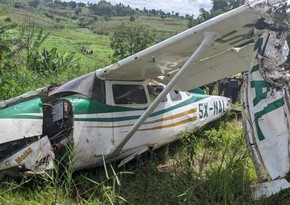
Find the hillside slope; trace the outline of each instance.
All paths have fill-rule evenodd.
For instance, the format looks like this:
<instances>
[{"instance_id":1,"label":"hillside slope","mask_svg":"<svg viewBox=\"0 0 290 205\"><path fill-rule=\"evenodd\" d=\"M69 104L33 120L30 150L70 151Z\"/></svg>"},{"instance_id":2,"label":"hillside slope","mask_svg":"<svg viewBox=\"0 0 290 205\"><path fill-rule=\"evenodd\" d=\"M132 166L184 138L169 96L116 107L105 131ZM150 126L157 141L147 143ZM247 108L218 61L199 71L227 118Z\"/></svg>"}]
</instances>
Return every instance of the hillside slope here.
<instances>
[{"instance_id":1,"label":"hillside slope","mask_svg":"<svg viewBox=\"0 0 290 205\"><path fill-rule=\"evenodd\" d=\"M55 47L62 52L76 52L76 57L80 57L80 62L84 68L85 66L90 70L105 66L111 63L112 59L112 51L110 47L110 37L118 26L123 23L127 24L134 23L144 24L150 27L153 31L157 33L158 42L187 29L187 20L182 18L161 18L157 16L136 16L135 21L131 22L129 16L114 16L104 20L104 17L100 16L95 17L96 20L93 21L86 26L81 23L92 18L87 8L83 8L80 14L76 15L72 9L58 6L51 8L43 3L35 9L25 5L21 8L16 8L12 6L8 9L7 15L11 20L11 22L19 25L24 25L33 22L33 25L38 28L43 28L45 33L49 33L49 36L42 46L48 49ZM0 4L0 7L7 6L3 4ZM89 51L84 53L83 50Z\"/></svg>"}]
</instances>

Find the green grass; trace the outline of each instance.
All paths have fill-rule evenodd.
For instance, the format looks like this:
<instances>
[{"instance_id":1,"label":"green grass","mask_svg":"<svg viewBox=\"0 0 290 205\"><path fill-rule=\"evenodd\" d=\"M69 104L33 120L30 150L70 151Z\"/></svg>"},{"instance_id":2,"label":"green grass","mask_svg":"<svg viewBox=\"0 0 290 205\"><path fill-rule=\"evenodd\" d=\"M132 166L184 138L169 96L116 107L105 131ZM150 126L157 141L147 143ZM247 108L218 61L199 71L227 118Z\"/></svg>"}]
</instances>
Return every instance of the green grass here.
<instances>
[{"instance_id":1,"label":"green grass","mask_svg":"<svg viewBox=\"0 0 290 205\"><path fill-rule=\"evenodd\" d=\"M80 59L80 63L82 67L88 69L88 71L95 70L101 68L110 64L113 52L109 46L110 40L108 36L99 35L87 32L83 30L79 29L71 30L66 29L62 30L54 30L50 31L50 34L48 38L41 47L49 49L55 47L61 52L72 52L76 53L76 58ZM81 52L81 47L85 47L88 51L93 51L93 54L86 54Z\"/></svg>"},{"instance_id":2,"label":"green grass","mask_svg":"<svg viewBox=\"0 0 290 205\"><path fill-rule=\"evenodd\" d=\"M138 23L148 25L154 31L158 33L161 33L167 38L187 29L187 20L183 19L175 18L166 18L163 20L159 17L138 16L134 22L130 22L128 17L112 17L111 21L105 22L107 21L100 22L102 21L97 21L94 26L95 28L101 30L99 29L103 28L105 32L112 33L115 31L116 27L122 24L123 23Z\"/></svg>"},{"instance_id":3,"label":"green grass","mask_svg":"<svg viewBox=\"0 0 290 205\"><path fill-rule=\"evenodd\" d=\"M136 177L124 179L122 192L124 197L131 204L215 204L252 204L248 186L254 179L252 165L246 153L241 125L239 120L233 119L233 122L226 122L222 121L218 124L212 125L195 134L189 133L184 133L180 142L170 145L164 149L160 156L157 155L161 153L153 153L148 160L142 159L134 170ZM143 197L139 196L141 192Z\"/></svg>"},{"instance_id":4,"label":"green grass","mask_svg":"<svg viewBox=\"0 0 290 205\"><path fill-rule=\"evenodd\" d=\"M137 204L147 205L164 204L199 204L256 204L251 201L249 185L254 182L256 178L253 169L253 167L245 149L243 136L240 119L232 118L229 121L221 120L219 123L213 124L195 134L183 133L181 140L154 152L145 154L121 168L120 170L116 170L109 165L105 168L97 168L92 170L79 172L74 174L72 180L67 181L65 177L34 177L28 182L23 184L14 182L10 182L0 188L0 202L14 204L55 204ZM65 171L64 171L66 177L71 175ZM261 201L257 204L264 204Z\"/></svg>"},{"instance_id":5,"label":"green grass","mask_svg":"<svg viewBox=\"0 0 290 205\"><path fill-rule=\"evenodd\" d=\"M91 71L100 68L104 67L112 63L112 56L113 52L110 47L110 36L121 23L133 23L129 21L129 17L112 17L110 21L103 21L99 20L86 28L79 28L77 24L78 20L73 20L69 18L73 11L68 9L55 8L55 14L54 19L49 18L43 14L50 9L42 5L39 10L10 8L9 13L13 23L17 23L18 25L27 24L28 21L32 21L36 27L40 27L43 28L45 33L50 33L48 38L41 47L49 49L55 47L62 52L74 52L79 60L81 67L87 71ZM158 34L159 41L167 38L187 29L187 20L178 18L166 18L163 20L159 17L138 16L134 23L139 23L147 25ZM92 54L81 53L82 46L88 51L92 51ZM88 13L87 9L83 9L83 14ZM63 16L56 16L64 13L67 17ZM55 21L56 18L60 18L60 22ZM96 33L104 33L108 35L100 35Z\"/></svg>"},{"instance_id":6,"label":"green grass","mask_svg":"<svg viewBox=\"0 0 290 205\"><path fill-rule=\"evenodd\" d=\"M187 29L187 21L186 19L170 17L170 18L161 19L160 17L148 16L136 16L136 20L134 22L130 22L128 16L123 17L113 17L108 21L102 20L101 16L94 24L87 27L92 29L88 32L92 32L93 30L98 31L104 30L105 33L111 34L115 31L116 27L123 23L138 23L144 24L149 26L155 31L159 33L165 33L167 37L174 35L178 33ZM74 29L78 28L77 21L78 23L78 19L74 20L70 19L70 15L72 15L72 10L66 9L54 8L54 19L49 18L44 15L49 9L44 7L41 9L35 10L11 8L11 14L13 21L19 24L23 24L25 21L25 19L30 19L34 21L36 26L45 28L50 29L57 29L61 26L68 29ZM60 19L60 22L55 21L56 17ZM62 13L67 16L57 16ZM82 15L89 12L83 11Z\"/></svg>"},{"instance_id":7,"label":"green grass","mask_svg":"<svg viewBox=\"0 0 290 205\"><path fill-rule=\"evenodd\" d=\"M50 28L54 28L56 24L56 22L55 21L51 19L34 12L21 9L18 9L15 8L11 9L12 13L11 14L13 21L14 22L20 25L24 23L25 21L29 19L34 21L35 25L38 27Z\"/></svg>"},{"instance_id":8,"label":"green grass","mask_svg":"<svg viewBox=\"0 0 290 205\"><path fill-rule=\"evenodd\" d=\"M181 140L153 152L144 154L117 170L113 165L78 172L71 174L70 169L57 169L54 174L22 179L24 181L6 181L0 185L0 204L108 204L153 205L160 204L177 205L220 205L225 204L238 205L242 204L247 205L289 204L290 191L286 190L269 198L254 202L251 198L250 185L255 183L257 179L252 163L246 151L244 137L241 125L241 120L233 114L226 116L217 122L211 124L195 133L181 133Z\"/></svg>"}]
</instances>

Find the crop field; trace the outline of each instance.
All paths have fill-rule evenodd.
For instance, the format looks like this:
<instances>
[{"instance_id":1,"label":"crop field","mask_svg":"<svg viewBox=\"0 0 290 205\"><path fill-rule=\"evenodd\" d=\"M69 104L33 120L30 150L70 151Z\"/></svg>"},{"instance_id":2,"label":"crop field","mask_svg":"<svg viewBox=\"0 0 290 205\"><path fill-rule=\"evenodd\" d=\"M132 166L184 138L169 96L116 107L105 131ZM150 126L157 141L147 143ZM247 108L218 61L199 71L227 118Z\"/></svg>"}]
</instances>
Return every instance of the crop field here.
<instances>
[{"instance_id":1,"label":"crop field","mask_svg":"<svg viewBox=\"0 0 290 205\"><path fill-rule=\"evenodd\" d=\"M86 70L92 70L101 68L112 63L112 51L110 47L110 37L117 27L123 23L127 24L136 23L147 25L155 32L159 35L159 39L163 40L178 33L187 29L187 20L178 18L169 18L161 19L160 17L138 16L135 22L130 22L128 17L112 17L110 21L98 20L88 28L79 28L77 25L77 20L74 20L58 16L61 21L57 22L53 19L46 17L42 12L38 12L21 9L15 9L14 7L12 14L13 22L19 24L25 24L28 22L33 23L36 27L43 28L45 32L50 34L42 46L44 48L49 49L55 47L62 52L72 52L76 53L76 57L79 57L82 67L87 67ZM81 52L81 48L84 48L89 51L93 51L92 54L86 54ZM64 13L69 15L69 10L62 10L55 13ZM102 31L105 35L96 34Z\"/></svg>"}]
</instances>

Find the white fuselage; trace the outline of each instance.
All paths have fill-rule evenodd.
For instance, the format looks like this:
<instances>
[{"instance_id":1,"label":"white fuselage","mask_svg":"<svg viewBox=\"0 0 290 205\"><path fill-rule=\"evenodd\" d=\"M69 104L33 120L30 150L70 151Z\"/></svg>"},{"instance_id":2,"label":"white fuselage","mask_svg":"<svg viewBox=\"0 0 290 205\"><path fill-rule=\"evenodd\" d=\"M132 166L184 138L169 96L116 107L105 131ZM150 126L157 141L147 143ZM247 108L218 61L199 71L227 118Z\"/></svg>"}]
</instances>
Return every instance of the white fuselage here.
<instances>
[{"instance_id":1,"label":"white fuselage","mask_svg":"<svg viewBox=\"0 0 290 205\"><path fill-rule=\"evenodd\" d=\"M230 109L230 103L228 98L217 96L211 96L174 91L174 93L168 94L166 98L160 104L126 144L120 153L119 158L123 158L135 152L142 147L147 147L154 149L178 139L178 134L184 131L192 131L222 116L226 110ZM106 89L107 107L118 106L114 101L115 96L112 91L112 86L116 85L139 85L143 86L147 100L147 104L127 104L121 106L132 110L125 111L103 112L99 113L75 115L73 136L74 142L77 152L75 164L76 169L94 166L98 163L102 162L104 156L110 153L120 141L122 141L130 129L136 121L142 114L151 102L153 100L150 96L150 92L147 88L147 82L124 82L108 81L106 85Z\"/></svg>"}]
</instances>

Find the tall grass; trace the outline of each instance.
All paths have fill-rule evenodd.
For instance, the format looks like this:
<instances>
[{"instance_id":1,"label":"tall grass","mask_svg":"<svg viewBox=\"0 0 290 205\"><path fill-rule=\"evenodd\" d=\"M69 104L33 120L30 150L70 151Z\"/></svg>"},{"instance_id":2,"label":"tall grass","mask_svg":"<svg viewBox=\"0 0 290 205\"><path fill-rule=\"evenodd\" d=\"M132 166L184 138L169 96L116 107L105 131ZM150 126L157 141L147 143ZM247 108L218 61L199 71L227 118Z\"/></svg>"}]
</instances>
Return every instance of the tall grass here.
<instances>
[{"instance_id":1,"label":"tall grass","mask_svg":"<svg viewBox=\"0 0 290 205\"><path fill-rule=\"evenodd\" d=\"M126 204L126 200L119 195L121 182L120 181L119 176L131 173L125 172L119 172L117 173L111 165L106 165L98 170L94 170L74 173L73 164L75 157L74 149L68 145L65 149L64 155L60 159L56 160L55 169L51 171L38 176L26 177L19 180L11 179L6 179L1 183L0 190L0 204L112 204Z\"/></svg>"},{"instance_id":2,"label":"tall grass","mask_svg":"<svg viewBox=\"0 0 290 205\"><path fill-rule=\"evenodd\" d=\"M161 153L152 153L149 158L141 158L139 163L135 167L131 168L135 174L135 178L125 179L125 186L122 190L123 196L127 194L126 200L131 204L252 204L249 185L255 178L254 170L248 156L245 148L243 134L240 120L235 118L228 122L222 121L216 124L211 124L206 128L195 133L183 133L180 142L168 146L166 150L162 152L161 159L158 155Z\"/></svg>"},{"instance_id":3,"label":"tall grass","mask_svg":"<svg viewBox=\"0 0 290 205\"><path fill-rule=\"evenodd\" d=\"M118 170L109 164L99 168L73 173L74 151L69 149L64 158L60 160L67 163L60 163L52 173L36 177L25 178L20 181L9 180L2 183L0 187L0 204L107 204L153 205L158 204L167 205L186 205L253 204L289 204L290 191L286 190L274 196L254 202L251 198L250 185L256 182L256 175L251 161L246 151L240 119L235 117L226 117L222 120L212 124L195 133L182 133L181 140L153 152L142 155Z\"/></svg>"}]
</instances>

